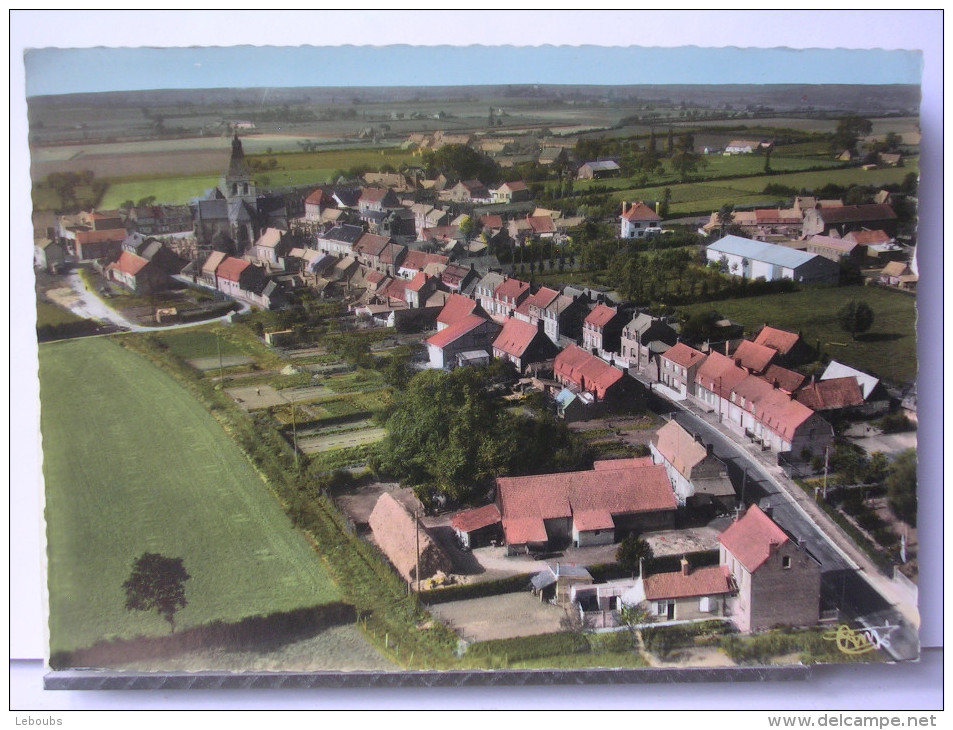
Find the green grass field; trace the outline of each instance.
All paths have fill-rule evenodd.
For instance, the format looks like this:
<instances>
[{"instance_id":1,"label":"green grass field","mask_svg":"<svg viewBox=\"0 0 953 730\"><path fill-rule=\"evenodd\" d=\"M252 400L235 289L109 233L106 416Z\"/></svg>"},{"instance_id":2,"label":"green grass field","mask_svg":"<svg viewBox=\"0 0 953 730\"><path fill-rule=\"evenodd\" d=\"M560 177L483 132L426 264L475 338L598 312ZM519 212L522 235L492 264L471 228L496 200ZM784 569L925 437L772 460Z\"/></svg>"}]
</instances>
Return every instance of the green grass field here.
<instances>
[{"instance_id":1,"label":"green grass field","mask_svg":"<svg viewBox=\"0 0 953 730\"><path fill-rule=\"evenodd\" d=\"M791 331L800 331L807 343L814 347L819 340L821 351L831 358L894 383L910 383L915 379L917 371L915 298L908 294L872 287L855 286L838 288L811 288L798 292L713 302L680 307L681 311L691 314L700 311L715 310L732 320L744 325L746 337L752 337L764 323ZM838 327L836 312L851 299L863 301L870 305L876 317L870 331L856 340Z\"/></svg>"},{"instance_id":2,"label":"green grass field","mask_svg":"<svg viewBox=\"0 0 953 730\"><path fill-rule=\"evenodd\" d=\"M219 619L227 621L333 601L340 595L302 534L296 531L259 476L216 421L172 378L108 338L95 338L40 345L39 353L47 531L51 651L79 649L104 638L168 634L169 626L157 614L125 611L123 585L135 558L147 551L182 558L191 578L186 585L188 605L176 615L177 628L188 628Z\"/></svg>"},{"instance_id":3,"label":"green grass field","mask_svg":"<svg viewBox=\"0 0 953 730\"><path fill-rule=\"evenodd\" d=\"M203 176L165 177L111 181L98 207L105 209L117 208L128 200L136 201L154 195L157 203L182 205L188 203L191 198L201 196L207 189L218 186L220 175L207 175Z\"/></svg>"}]
</instances>

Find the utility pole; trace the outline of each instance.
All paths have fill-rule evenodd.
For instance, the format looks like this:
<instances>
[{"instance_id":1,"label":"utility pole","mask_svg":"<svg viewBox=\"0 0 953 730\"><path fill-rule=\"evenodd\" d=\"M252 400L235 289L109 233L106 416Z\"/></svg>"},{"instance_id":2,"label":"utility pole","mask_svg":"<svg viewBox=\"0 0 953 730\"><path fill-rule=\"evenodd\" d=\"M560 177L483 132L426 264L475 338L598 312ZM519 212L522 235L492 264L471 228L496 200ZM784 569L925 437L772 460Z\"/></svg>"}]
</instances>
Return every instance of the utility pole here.
<instances>
[{"instance_id":1,"label":"utility pole","mask_svg":"<svg viewBox=\"0 0 953 730\"><path fill-rule=\"evenodd\" d=\"M416 591L419 597L420 587L420 557L418 512L415 508L414 515L415 537L415 544L416 566L415 570L416 586Z\"/></svg>"},{"instance_id":2,"label":"utility pole","mask_svg":"<svg viewBox=\"0 0 953 730\"><path fill-rule=\"evenodd\" d=\"M218 354L220 369L220 381L224 386L223 363L221 345L221 337L220 333L216 333L217 340Z\"/></svg>"},{"instance_id":3,"label":"utility pole","mask_svg":"<svg viewBox=\"0 0 953 730\"><path fill-rule=\"evenodd\" d=\"M299 467L298 452L296 436L296 418L295 401L292 397L291 405L292 403L292 415L293 437L293 447L295 463L295 470L297 471Z\"/></svg>"},{"instance_id":4,"label":"utility pole","mask_svg":"<svg viewBox=\"0 0 953 730\"><path fill-rule=\"evenodd\" d=\"M826 502L827 496L827 486L829 463L829 445L825 449L824 479L823 480L823 497Z\"/></svg>"}]
</instances>

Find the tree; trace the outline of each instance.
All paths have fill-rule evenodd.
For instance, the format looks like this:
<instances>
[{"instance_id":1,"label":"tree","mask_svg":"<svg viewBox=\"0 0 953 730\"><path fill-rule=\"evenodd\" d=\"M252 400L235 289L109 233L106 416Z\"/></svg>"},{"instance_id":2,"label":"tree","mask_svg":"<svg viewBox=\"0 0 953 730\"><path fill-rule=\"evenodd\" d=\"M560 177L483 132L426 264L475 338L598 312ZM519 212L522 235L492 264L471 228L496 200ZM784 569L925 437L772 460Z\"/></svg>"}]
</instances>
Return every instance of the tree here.
<instances>
[{"instance_id":1,"label":"tree","mask_svg":"<svg viewBox=\"0 0 953 730\"><path fill-rule=\"evenodd\" d=\"M122 584L126 594L126 610L149 611L155 610L169 623L173 633L175 627L174 616L177 611L187 605L185 594L185 582L191 578L184 567L183 558L169 558L157 553L145 552L134 562L131 576Z\"/></svg>"},{"instance_id":2,"label":"tree","mask_svg":"<svg viewBox=\"0 0 953 730\"><path fill-rule=\"evenodd\" d=\"M651 548L646 541L630 533L619 544L616 554L616 561L623 569L629 572L634 576L637 572L641 573L641 561L651 559L653 555Z\"/></svg>"},{"instance_id":3,"label":"tree","mask_svg":"<svg viewBox=\"0 0 953 730\"><path fill-rule=\"evenodd\" d=\"M663 192L663 196L661 201L659 213L660 217L664 219L668 217L669 213L672 196L671 188L665 187Z\"/></svg>"},{"instance_id":4,"label":"tree","mask_svg":"<svg viewBox=\"0 0 953 730\"><path fill-rule=\"evenodd\" d=\"M837 318L840 327L851 335L855 341L858 333L864 333L870 329L874 321L874 313L870 306L865 302L855 300L851 300L842 308L838 312Z\"/></svg>"},{"instance_id":5,"label":"tree","mask_svg":"<svg viewBox=\"0 0 953 730\"><path fill-rule=\"evenodd\" d=\"M868 135L872 132L873 126L870 120L862 118L856 115L849 115L839 120L832 141L832 147L833 151L839 151L848 150L855 151L857 143L861 137Z\"/></svg>"},{"instance_id":6,"label":"tree","mask_svg":"<svg viewBox=\"0 0 953 730\"><path fill-rule=\"evenodd\" d=\"M886 485L888 500L892 509L898 517L915 526L917 519L917 499L916 495L917 481L917 457L915 449L907 449L899 454L890 465L887 470Z\"/></svg>"},{"instance_id":7,"label":"tree","mask_svg":"<svg viewBox=\"0 0 953 730\"><path fill-rule=\"evenodd\" d=\"M703 162L701 155L694 151L694 137L690 134L679 135L678 143L675 146L674 152L671 158L672 169L676 172L680 181L685 181L690 173L696 171Z\"/></svg>"},{"instance_id":8,"label":"tree","mask_svg":"<svg viewBox=\"0 0 953 730\"><path fill-rule=\"evenodd\" d=\"M717 217L720 229L720 234L723 238L726 234L726 230L732 223L734 219L734 209L732 204L724 204L718 211Z\"/></svg>"}]
</instances>

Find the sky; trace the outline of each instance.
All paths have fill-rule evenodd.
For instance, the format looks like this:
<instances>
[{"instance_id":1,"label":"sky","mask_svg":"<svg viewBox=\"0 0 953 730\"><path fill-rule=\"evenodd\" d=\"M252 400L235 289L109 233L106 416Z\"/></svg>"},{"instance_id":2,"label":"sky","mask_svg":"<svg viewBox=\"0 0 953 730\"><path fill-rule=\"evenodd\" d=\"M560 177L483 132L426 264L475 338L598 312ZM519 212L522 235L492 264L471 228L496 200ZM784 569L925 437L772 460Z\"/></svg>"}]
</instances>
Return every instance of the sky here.
<instances>
[{"instance_id":1,"label":"sky","mask_svg":"<svg viewBox=\"0 0 953 730\"><path fill-rule=\"evenodd\" d=\"M919 51L875 49L707 48L692 46L675 48L571 46L546 45L537 47L441 46L430 47L403 45L322 47L312 46L287 47L242 45L223 47L153 48L37 48L25 53L26 96L135 89L325 86L379 86L483 84L766 84L787 83L920 84L922 55Z\"/></svg>"}]
</instances>

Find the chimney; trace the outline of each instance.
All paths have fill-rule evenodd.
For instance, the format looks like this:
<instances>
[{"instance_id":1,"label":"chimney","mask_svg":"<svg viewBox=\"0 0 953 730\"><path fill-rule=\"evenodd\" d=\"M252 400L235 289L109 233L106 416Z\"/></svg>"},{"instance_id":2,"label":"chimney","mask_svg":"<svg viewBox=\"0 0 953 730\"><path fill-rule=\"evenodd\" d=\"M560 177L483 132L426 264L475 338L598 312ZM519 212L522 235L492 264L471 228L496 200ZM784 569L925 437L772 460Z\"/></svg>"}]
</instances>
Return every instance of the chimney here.
<instances>
[{"instance_id":1,"label":"chimney","mask_svg":"<svg viewBox=\"0 0 953 730\"><path fill-rule=\"evenodd\" d=\"M727 339L725 342L725 356L728 357L729 355L729 342Z\"/></svg>"},{"instance_id":2,"label":"chimney","mask_svg":"<svg viewBox=\"0 0 953 730\"><path fill-rule=\"evenodd\" d=\"M713 453L713 445L714 444L710 443L706 445L706 450L707 456L711 456Z\"/></svg>"},{"instance_id":3,"label":"chimney","mask_svg":"<svg viewBox=\"0 0 953 730\"><path fill-rule=\"evenodd\" d=\"M680 561L681 573L684 576L688 576L691 571L689 563L685 557L683 556Z\"/></svg>"}]
</instances>

